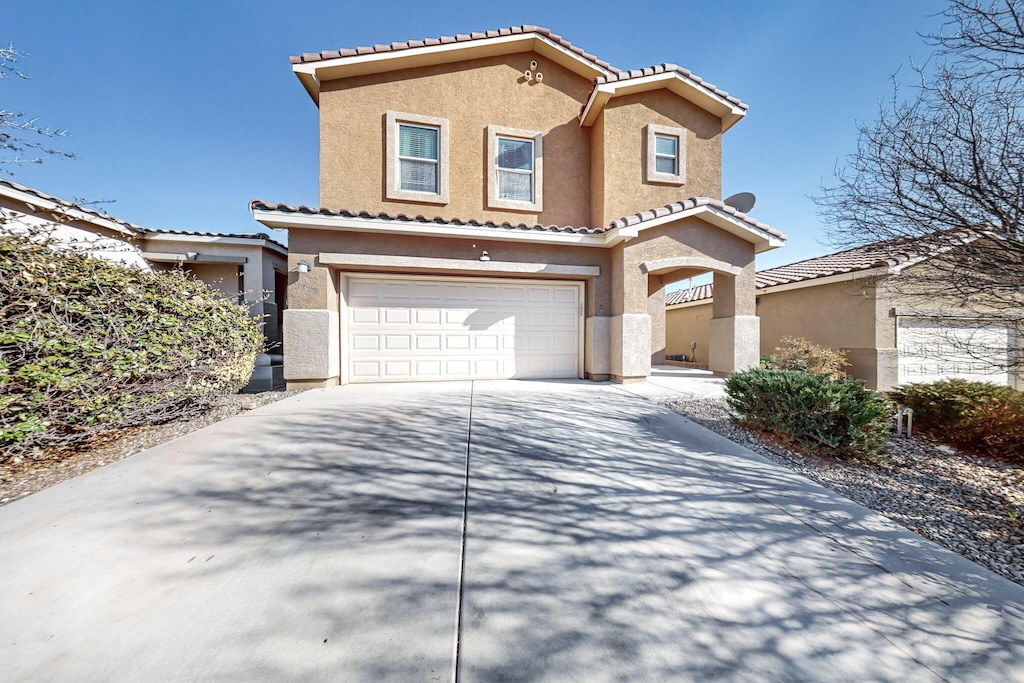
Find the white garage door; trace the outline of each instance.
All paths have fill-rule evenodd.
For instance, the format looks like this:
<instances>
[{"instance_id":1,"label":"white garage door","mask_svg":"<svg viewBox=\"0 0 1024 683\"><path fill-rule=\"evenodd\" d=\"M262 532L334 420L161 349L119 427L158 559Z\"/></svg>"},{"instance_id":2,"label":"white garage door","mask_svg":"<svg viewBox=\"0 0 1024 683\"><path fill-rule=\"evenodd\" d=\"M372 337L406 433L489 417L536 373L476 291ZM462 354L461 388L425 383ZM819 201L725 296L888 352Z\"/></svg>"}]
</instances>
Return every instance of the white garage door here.
<instances>
[{"instance_id":1,"label":"white garage door","mask_svg":"<svg viewBox=\"0 0 1024 683\"><path fill-rule=\"evenodd\" d=\"M349 276L346 321L348 378L350 382L424 381L509 378L574 378L580 375L580 285L573 284L445 278L433 279L403 279Z\"/></svg>"},{"instance_id":2,"label":"white garage door","mask_svg":"<svg viewBox=\"0 0 1024 683\"><path fill-rule=\"evenodd\" d=\"M1009 385L1009 376L1006 371L994 368L993 364L1006 364L1013 340L1012 331L1006 324L980 322L942 321L900 318L898 325L898 380L900 384L915 382L929 382L955 378Z\"/></svg>"}]
</instances>

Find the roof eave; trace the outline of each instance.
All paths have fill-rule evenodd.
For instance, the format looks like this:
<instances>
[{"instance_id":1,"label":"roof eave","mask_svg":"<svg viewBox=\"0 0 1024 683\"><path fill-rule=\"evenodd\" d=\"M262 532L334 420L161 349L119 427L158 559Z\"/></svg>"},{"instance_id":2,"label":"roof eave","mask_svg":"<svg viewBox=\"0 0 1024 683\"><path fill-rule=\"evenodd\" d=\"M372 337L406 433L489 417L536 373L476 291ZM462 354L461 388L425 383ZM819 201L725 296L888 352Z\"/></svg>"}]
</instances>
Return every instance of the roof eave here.
<instances>
[{"instance_id":1,"label":"roof eave","mask_svg":"<svg viewBox=\"0 0 1024 683\"><path fill-rule=\"evenodd\" d=\"M31 193L5 186L0 188L0 195L23 205L31 212L37 212L43 210L64 216L72 220L90 224L97 227L114 232L121 235L134 238L139 236L143 233L143 229L131 224L126 224L117 219L95 214L74 205L66 205L60 200L44 198Z\"/></svg>"},{"instance_id":2,"label":"roof eave","mask_svg":"<svg viewBox=\"0 0 1024 683\"><path fill-rule=\"evenodd\" d=\"M696 217L754 244L755 253L761 253L785 246L786 239L758 229L746 222L708 205L701 205L684 211L672 213L628 226L616 228L609 232L609 240L614 242L623 241L637 237L642 231L691 217Z\"/></svg>"},{"instance_id":3,"label":"roof eave","mask_svg":"<svg viewBox=\"0 0 1024 683\"><path fill-rule=\"evenodd\" d=\"M665 88L689 101L721 119L723 132L729 129L745 116L746 110L676 72L667 72L598 85L592 90L591 95L580 117L580 125L584 127L592 126L609 100L615 97Z\"/></svg>"},{"instance_id":4,"label":"roof eave","mask_svg":"<svg viewBox=\"0 0 1024 683\"><path fill-rule=\"evenodd\" d=\"M519 242L539 242L592 247L608 247L608 233L581 233L577 232L506 228L449 223L339 216L253 208L252 212L256 221L269 228L285 230L295 228L397 235L481 239L492 241Z\"/></svg>"},{"instance_id":5,"label":"roof eave","mask_svg":"<svg viewBox=\"0 0 1024 683\"><path fill-rule=\"evenodd\" d=\"M319 102L320 82L417 67L451 63L493 56L535 51L589 80L614 73L588 60L538 33L524 33L409 48L390 52L370 52L365 54L292 64L293 71L315 102Z\"/></svg>"}]
</instances>

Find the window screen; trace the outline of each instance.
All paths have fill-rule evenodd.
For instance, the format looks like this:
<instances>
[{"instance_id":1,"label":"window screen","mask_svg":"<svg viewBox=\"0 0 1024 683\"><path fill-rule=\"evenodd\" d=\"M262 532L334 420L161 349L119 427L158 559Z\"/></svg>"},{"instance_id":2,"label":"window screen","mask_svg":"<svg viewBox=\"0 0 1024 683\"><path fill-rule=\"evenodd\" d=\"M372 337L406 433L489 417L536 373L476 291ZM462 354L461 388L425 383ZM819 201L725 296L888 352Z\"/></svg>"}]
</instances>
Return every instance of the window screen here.
<instances>
[{"instance_id":1,"label":"window screen","mask_svg":"<svg viewBox=\"0 0 1024 683\"><path fill-rule=\"evenodd\" d=\"M498 198L522 201L533 201L533 141L528 140L498 137L497 165L498 185Z\"/></svg>"},{"instance_id":2,"label":"window screen","mask_svg":"<svg viewBox=\"0 0 1024 683\"><path fill-rule=\"evenodd\" d=\"M655 135L655 172L673 175L678 174L678 140L675 136Z\"/></svg>"},{"instance_id":3,"label":"window screen","mask_svg":"<svg viewBox=\"0 0 1024 683\"><path fill-rule=\"evenodd\" d=\"M405 124L399 124L399 135L400 188L404 190L433 193L438 193L438 167L439 163L438 148L439 131L435 128Z\"/></svg>"}]
</instances>

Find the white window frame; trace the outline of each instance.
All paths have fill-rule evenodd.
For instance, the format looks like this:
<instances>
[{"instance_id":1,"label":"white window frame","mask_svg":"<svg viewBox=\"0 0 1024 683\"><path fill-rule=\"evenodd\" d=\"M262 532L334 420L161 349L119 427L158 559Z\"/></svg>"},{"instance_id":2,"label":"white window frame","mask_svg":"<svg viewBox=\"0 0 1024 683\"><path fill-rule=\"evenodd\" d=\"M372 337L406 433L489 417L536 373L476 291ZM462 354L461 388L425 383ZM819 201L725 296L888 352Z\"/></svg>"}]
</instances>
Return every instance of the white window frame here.
<instances>
[{"instance_id":1,"label":"white window frame","mask_svg":"<svg viewBox=\"0 0 1024 683\"><path fill-rule=\"evenodd\" d=\"M685 184L686 148L686 129L655 124L649 124L646 128L646 149L645 182L659 184L681 185ZM673 174L658 172L656 162L658 157L656 143L658 136L675 137L677 141L676 156L676 173ZM661 156L667 158L666 154Z\"/></svg>"},{"instance_id":2,"label":"white window frame","mask_svg":"<svg viewBox=\"0 0 1024 683\"><path fill-rule=\"evenodd\" d=\"M390 200L409 201L433 204L449 204L449 123L447 119L422 115L391 111L386 111L386 198ZM407 190L401 188L401 166L399 154L400 123L438 129L438 168L437 173L438 189L436 193Z\"/></svg>"},{"instance_id":3,"label":"white window frame","mask_svg":"<svg viewBox=\"0 0 1024 683\"><path fill-rule=\"evenodd\" d=\"M543 208L543 160L542 133L494 125L488 125L487 130L488 143L487 148L487 170L488 208L530 212L541 212ZM532 201L504 199L499 196L497 157L498 155L498 137L525 139L533 142L533 184Z\"/></svg>"}]
</instances>

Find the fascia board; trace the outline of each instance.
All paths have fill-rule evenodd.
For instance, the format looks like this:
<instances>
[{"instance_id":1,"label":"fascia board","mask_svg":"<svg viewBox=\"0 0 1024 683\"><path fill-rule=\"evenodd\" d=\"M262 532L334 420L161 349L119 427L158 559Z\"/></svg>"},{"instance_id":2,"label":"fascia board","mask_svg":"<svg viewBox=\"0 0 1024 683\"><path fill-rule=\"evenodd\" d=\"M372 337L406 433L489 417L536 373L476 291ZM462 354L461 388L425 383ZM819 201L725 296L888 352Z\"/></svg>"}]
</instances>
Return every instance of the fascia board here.
<instances>
[{"instance_id":1,"label":"fascia board","mask_svg":"<svg viewBox=\"0 0 1024 683\"><path fill-rule=\"evenodd\" d=\"M687 218L696 216L739 237L755 245L755 254L784 246L785 241L767 233L757 230L738 220L711 207L705 205L692 208L681 212L669 214L627 227L614 229L608 233L610 242L616 243L637 237L641 231L653 228Z\"/></svg>"},{"instance_id":2,"label":"fascia board","mask_svg":"<svg viewBox=\"0 0 1024 683\"><path fill-rule=\"evenodd\" d=\"M411 48L388 52L377 52L305 63L293 64L292 69L314 100L318 101L320 82L369 74L382 73L421 66L431 66L499 55L535 51L589 80L613 73L594 64L542 35L527 33Z\"/></svg>"},{"instance_id":3,"label":"fascia board","mask_svg":"<svg viewBox=\"0 0 1024 683\"><path fill-rule=\"evenodd\" d=\"M62 215L74 220L91 224L97 227L113 231L124 236L137 237L141 234L141 230L132 230L113 220L93 215L83 210L65 206L51 200L10 188L3 188L1 195L9 198L25 206L25 213L37 212L41 209Z\"/></svg>"},{"instance_id":4,"label":"fascia board","mask_svg":"<svg viewBox=\"0 0 1024 683\"><path fill-rule=\"evenodd\" d=\"M895 270L887 266L859 270L828 276L770 286L758 289L758 293L770 294L817 286L839 283L862 279L882 277L894 274Z\"/></svg>"},{"instance_id":5,"label":"fascia board","mask_svg":"<svg viewBox=\"0 0 1024 683\"><path fill-rule=\"evenodd\" d=\"M265 246L265 240L258 238L244 238L221 236L208 236L169 234L161 233L146 233L144 237L147 243L162 241L192 243L197 243L235 245L255 248Z\"/></svg>"},{"instance_id":6,"label":"fascia board","mask_svg":"<svg viewBox=\"0 0 1024 683\"><path fill-rule=\"evenodd\" d=\"M700 299L666 306L666 311L679 309L698 306L701 305L709 305L713 303L713 297L707 297L709 298Z\"/></svg>"},{"instance_id":7,"label":"fascia board","mask_svg":"<svg viewBox=\"0 0 1024 683\"><path fill-rule=\"evenodd\" d=\"M595 86L581 117L581 126L591 126L608 100L614 97L666 88L678 95L722 119L723 132L745 116L745 110L734 105L724 98L704 88L676 72L667 72Z\"/></svg>"},{"instance_id":8,"label":"fascia board","mask_svg":"<svg viewBox=\"0 0 1024 683\"><path fill-rule=\"evenodd\" d=\"M605 234L589 234L520 230L440 223L424 223L395 220L383 220L287 213L253 210L254 218L264 226L277 229L299 228L359 232L371 234L388 234L413 236L458 237L492 241L553 243L589 247L610 247Z\"/></svg>"}]
</instances>

